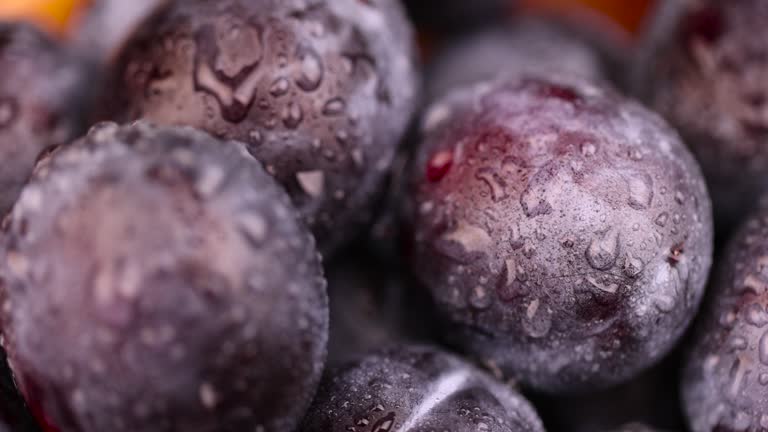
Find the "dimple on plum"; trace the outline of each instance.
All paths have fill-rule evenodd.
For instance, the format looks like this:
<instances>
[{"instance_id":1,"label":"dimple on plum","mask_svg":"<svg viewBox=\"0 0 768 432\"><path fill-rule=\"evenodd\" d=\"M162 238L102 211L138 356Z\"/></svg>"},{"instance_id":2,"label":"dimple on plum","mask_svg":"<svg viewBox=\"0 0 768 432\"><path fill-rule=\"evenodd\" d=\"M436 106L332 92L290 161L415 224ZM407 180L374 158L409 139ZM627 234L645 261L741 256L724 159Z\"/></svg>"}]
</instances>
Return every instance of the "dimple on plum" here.
<instances>
[{"instance_id":1,"label":"dimple on plum","mask_svg":"<svg viewBox=\"0 0 768 432\"><path fill-rule=\"evenodd\" d=\"M176 0L137 31L122 50L113 69L110 90L104 98L99 115L113 120L126 121L141 118L164 124L183 124L198 127L215 135L248 143L249 149L286 188L313 231L323 252L330 252L371 218L372 202L382 186L398 145L415 107L416 80L412 31L398 0L341 0L331 1L277 0L194 2Z\"/></svg>"},{"instance_id":2,"label":"dimple on plum","mask_svg":"<svg viewBox=\"0 0 768 432\"><path fill-rule=\"evenodd\" d=\"M531 75L522 74L482 83L452 93L430 106L423 123L423 140L411 168L411 191L403 210L412 244L412 267L429 289L446 322L445 337L479 359L534 388L550 392L591 390L625 381L659 360L679 339L698 308L712 257L712 227L710 202L699 168L674 131L657 116L608 88L573 76L549 74Z\"/></svg>"},{"instance_id":3,"label":"dimple on plum","mask_svg":"<svg viewBox=\"0 0 768 432\"><path fill-rule=\"evenodd\" d=\"M328 303L318 255L312 238L286 194L238 142L226 144L191 128L167 129L141 124L123 127L107 124L95 127L86 138L43 156L4 226L3 297L2 317L4 340L16 378L37 415L63 431L76 432L185 430L203 432L227 430L292 431L306 408L320 378L325 358L328 324Z\"/></svg>"}]
</instances>

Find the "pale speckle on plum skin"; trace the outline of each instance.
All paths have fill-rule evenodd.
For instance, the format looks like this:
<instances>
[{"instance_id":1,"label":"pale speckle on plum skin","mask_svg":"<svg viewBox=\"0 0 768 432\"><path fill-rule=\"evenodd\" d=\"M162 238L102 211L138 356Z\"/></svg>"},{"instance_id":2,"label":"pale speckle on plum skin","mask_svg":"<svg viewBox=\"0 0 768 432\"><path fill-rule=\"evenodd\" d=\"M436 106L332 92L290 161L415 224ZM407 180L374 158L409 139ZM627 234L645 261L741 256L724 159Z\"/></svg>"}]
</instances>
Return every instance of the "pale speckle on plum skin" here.
<instances>
[{"instance_id":1,"label":"pale speckle on plum skin","mask_svg":"<svg viewBox=\"0 0 768 432\"><path fill-rule=\"evenodd\" d=\"M660 118L599 84L563 75L520 75L480 84L450 93L433 105L449 115L432 116L431 127L422 129L422 143L413 162L410 177L411 192L402 210L413 242L412 265L441 308L446 326L444 337L482 360L492 360L506 373L531 387L550 392L582 390L622 382L653 364L676 343L697 309L712 259L712 230L709 198L698 167L677 136ZM428 179L425 170L443 152L453 153L453 166L436 181ZM492 293L493 300L477 309L470 300L479 286ZM662 212L670 215L665 228L653 223ZM417 211L423 202L431 203L428 214ZM488 169L496 176L475 174ZM507 273L512 267L517 274L511 277ZM468 235L455 236L456 229Z\"/></svg>"},{"instance_id":2,"label":"pale speckle on plum skin","mask_svg":"<svg viewBox=\"0 0 768 432\"><path fill-rule=\"evenodd\" d=\"M318 251L286 194L238 142L225 145L192 128L156 128L142 123L122 128L112 124L101 124L87 138L41 157L33 177L4 226L7 234L4 249L3 325L12 367L29 400L42 403L46 415L70 432L168 430L171 421L187 430L216 431L226 428L252 430L258 425L277 431L292 431L317 386L325 359L328 327L328 301Z\"/></svg>"},{"instance_id":3,"label":"pale speckle on plum skin","mask_svg":"<svg viewBox=\"0 0 768 432\"><path fill-rule=\"evenodd\" d=\"M329 256L371 220L375 200L383 187L397 147L416 107L417 77L413 31L398 0L337 0L332 2L312 0L224 0L216 2L189 2L174 0L170 8L138 30L119 55L112 75L111 92L105 96L98 116L105 120L128 121L140 118L163 124L183 124L198 127L216 136L248 143L250 150L286 188L315 235L322 253ZM323 173L325 188L305 187L297 173Z\"/></svg>"}]
</instances>

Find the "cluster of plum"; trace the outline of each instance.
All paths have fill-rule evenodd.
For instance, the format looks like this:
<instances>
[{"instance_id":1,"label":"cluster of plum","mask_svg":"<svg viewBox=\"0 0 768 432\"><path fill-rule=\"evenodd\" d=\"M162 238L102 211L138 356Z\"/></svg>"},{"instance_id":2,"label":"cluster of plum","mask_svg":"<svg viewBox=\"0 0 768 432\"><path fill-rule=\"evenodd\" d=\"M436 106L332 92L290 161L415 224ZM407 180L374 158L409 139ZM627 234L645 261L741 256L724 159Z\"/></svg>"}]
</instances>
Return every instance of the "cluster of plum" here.
<instances>
[{"instance_id":1,"label":"cluster of plum","mask_svg":"<svg viewBox=\"0 0 768 432\"><path fill-rule=\"evenodd\" d=\"M295 0L104 0L96 3L73 40L64 44L21 22L0 24L0 357L0 432L543 432L656 432L688 428L694 432L768 432L768 199L768 110L768 3L762 0L671 0L659 3L639 46L625 46L613 31L566 20L522 14L509 1ZM413 23L445 36L434 55L419 57Z\"/></svg>"}]
</instances>

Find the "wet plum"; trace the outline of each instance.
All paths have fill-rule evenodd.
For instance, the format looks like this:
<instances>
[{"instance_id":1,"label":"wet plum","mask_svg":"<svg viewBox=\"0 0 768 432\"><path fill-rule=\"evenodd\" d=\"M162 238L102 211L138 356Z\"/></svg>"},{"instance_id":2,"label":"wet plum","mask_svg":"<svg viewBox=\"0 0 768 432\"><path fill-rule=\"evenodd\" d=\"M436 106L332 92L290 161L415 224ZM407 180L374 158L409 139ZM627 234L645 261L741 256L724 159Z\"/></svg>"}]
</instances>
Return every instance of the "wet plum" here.
<instances>
[{"instance_id":1,"label":"wet plum","mask_svg":"<svg viewBox=\"0 0 768 432\"><path fill-rule=\"evenodd\" d=\"M495 78L498 74L513 71L547 71L556 70L565 73L570 73L595 80L606 80L607 55L603 55L596 45L591 43L585 35L559 21L536 17L524 17L514 21L473 33L450 44L440 51L432 63L425 81L427 99L432 101L444 95L451 89Z\"/></svg>"},{"instance_id":2,"label":"wet plum","mask_svg":"<svg viewBox=\"0 0 768 432\"><path fill-rule=\"evenodd\" d=\"M676 343L697 311L712 258L711 205L699 168L674 131L656 115L610 89L571 75L519 75L479 84L453 92L430 107L423 121L423 141L412 165L410 194L403 209L409 231L412 267L431 292L447 324L443 333L447 340L530 387L549 392L592 390L625 381L659 360Z\"/></svg>"},{"instance_id":3,"label":"wet plum","mask_svg":"<svg viewBox=\"0 0 768 432\"><path fill-rule=\"evenodd\" d=\"M768 179L768 83L768 46L764 42L768 32L768 3L759 0L727 1L706 0L663 2L635 71L635 91L677 128L700 162L711 191L718 228L724 233L731 231L749 212L756 201L754 197L767 189Z\"/></svg>"},{"instance_id":4,"label":"wet plum","mask_svg":"<svg viewBox=\"0 0 768 432\"><path fill-rule=\"evenodd\" d=\"M0 171L0 215L5 214L12 206L33 168L36 159L41 152L51 146L64 143L85 132L84 114L90 98L87 88L94 71L85 62L81 61L40 31L26 24L0 23L0 116L0 159L3 165Z\"/></svg>"},{"instance_id":5,"label":"wet plum","mask_svg":"<svg viewBox=\"0 0 768 432\"><path fill-rule=\"evenodd\" d=\"M325 283L313 240L286 194L238 142L225 145L194 129L166 129L140 124L122 128L106 123L95 128L85 139L44 156L4 226L7 231L2 272L6 298L2 311L5 346L21 389L39 417L68 432L139 431L293 431L320 379L326 351L328 311Z\"/></svg>"},{"instance_id":6,"label":"wet plum","mask_svg":"<svg viewBox=\"0 0 768 432\"><path fill-rule=\"evenodd\" d=\"M690 426L694 432L752 432L768 430L768 314L768 208L764 205L757 213L752 215L732 240L723 258L720 262L689 352L682 384L683 399Z\"/></svg>"},{"instance_id":7,"label":"wet plum","mask_svg":"<svg viewBox=\"0 0 768 432\"><path fill-rule=\"evenodd\" d=\"M444 431L488 431L543 432L543 426L532 406L518 393L457 357L430 347L418 346L400 346L378 351L327 373L301 430L305 432L345 432Z\"/></svg>"},{"instance_id":8,"label":"wet plum","mask_svg":"<svg viewBox=\"0 0 768 432\"><path fill-rule=\"evenodd\" d=\"M120 122L141 118L164 124L183 124L201 128L217 136L247 142L251 153L286 187L317 238L320 249L327 253L354 234L357 228L370 220L372 207L415 106L416 80L412 31L397 0L338 0L329 2L314 0L257 0L187 1L177 0L137 31L118 57L100 115Z\"/></svg>"}]
</instances>

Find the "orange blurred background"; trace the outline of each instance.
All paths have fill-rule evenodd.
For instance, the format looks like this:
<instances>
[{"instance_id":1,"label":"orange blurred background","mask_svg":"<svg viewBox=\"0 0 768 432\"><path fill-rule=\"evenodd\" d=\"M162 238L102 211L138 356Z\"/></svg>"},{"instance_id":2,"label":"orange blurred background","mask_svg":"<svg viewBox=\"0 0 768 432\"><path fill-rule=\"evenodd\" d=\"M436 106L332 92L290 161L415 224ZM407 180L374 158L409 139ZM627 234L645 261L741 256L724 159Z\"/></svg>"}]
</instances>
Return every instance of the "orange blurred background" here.
<instances>
[{"instance_id":1,"label":"orange blurred background","mask_svg":"<svg viewBox=\"0 0 768 432\"><path fill-rule=\"evenodd\" d=\"M628 31L633 32L637 31L652 0L519 0L524 8L550 12L579 13L585 10L595 11L611 18ZM52 32L61 35L65 34L80 11L88 4L90 0L0 0L0 19L25 19L35 22ZM425 0L437 3L441 0Z\"/></svg>"}]
</instances>

